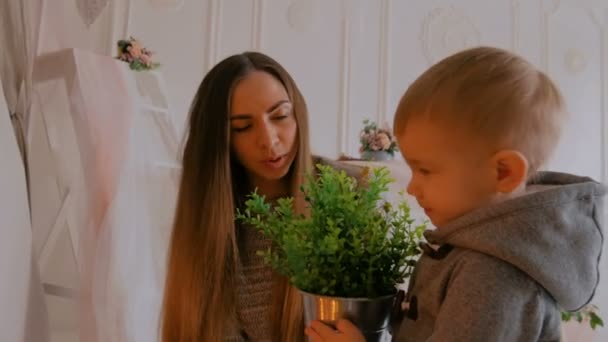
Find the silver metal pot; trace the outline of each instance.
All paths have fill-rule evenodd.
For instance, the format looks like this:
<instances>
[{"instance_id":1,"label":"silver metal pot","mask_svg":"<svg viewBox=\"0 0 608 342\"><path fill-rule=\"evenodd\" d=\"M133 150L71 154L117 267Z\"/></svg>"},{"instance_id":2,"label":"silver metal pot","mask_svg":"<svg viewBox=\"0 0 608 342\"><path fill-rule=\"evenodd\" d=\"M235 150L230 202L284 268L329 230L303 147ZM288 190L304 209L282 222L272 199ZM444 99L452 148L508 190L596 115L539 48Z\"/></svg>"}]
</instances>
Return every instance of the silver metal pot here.
<instances>
[{"instance_id":1,"label":"silver metal pot","mask_svg":"<svg viewBox=\"0 0 608 342\"><path fill-rule=\"evenodd\" d=\"M304 308L305 312L305 323L307 327L312 320L318 320L334 327L338 320L342 318L348 319L362 331L368 342L374 342L389 341L390 337L388 330L392 308L394 303L395 295L391 295L375 298L348 298L321 296L300 291L303 297Z\"/></svg>"}]
</instances>

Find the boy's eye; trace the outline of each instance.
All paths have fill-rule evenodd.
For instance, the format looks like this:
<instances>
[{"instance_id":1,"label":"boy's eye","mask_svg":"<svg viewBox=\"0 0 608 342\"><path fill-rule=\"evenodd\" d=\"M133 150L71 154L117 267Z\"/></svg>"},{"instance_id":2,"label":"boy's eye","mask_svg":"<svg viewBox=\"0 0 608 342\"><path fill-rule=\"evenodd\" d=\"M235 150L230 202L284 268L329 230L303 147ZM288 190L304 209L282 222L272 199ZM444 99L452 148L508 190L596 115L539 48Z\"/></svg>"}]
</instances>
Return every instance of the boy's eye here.
<instances>
[{"instance_id":1,"label":"boy's eye","mask_svg":"<svg viewBox=\"0 0 608 342\"><path fill-rule=\"evenodd\" d=\"M418 169L419 173L423 174L421 175L426 175L430 174L430 171L428 169L420 168Z\"/></svg>"}]
</instances>

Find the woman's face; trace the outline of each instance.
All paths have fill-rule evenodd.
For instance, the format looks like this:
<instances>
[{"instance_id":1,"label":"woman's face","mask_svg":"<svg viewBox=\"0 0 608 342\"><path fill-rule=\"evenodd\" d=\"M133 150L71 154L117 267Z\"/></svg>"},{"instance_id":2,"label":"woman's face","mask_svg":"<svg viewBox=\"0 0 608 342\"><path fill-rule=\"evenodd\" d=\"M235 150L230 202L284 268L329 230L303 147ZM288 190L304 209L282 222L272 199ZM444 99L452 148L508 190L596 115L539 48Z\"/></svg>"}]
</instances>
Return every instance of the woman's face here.
<instances>
[{"instance_id":1,"label":"woman's face","mask_svg":"<svg viewBox=\"0 0 608 342\"><path fill-rule=\"evenodd\" d=\"M292 104L285 89L281 83L270 74L260 71L251 73L238 83L233 91L230 107L231 148L238 161L247 171L250 181L255 185L265 182L281 180L288 172L297 152L297 122L292 109Z\"/></svg>"}]
</instances>

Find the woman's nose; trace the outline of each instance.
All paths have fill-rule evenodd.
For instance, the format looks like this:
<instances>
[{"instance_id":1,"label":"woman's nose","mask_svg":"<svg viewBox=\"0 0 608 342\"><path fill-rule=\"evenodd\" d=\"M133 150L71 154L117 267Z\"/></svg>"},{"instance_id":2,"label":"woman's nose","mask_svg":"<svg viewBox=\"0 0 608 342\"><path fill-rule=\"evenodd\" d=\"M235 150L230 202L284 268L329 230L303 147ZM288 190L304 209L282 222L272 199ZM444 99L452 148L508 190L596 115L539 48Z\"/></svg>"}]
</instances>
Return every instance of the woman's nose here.
<instances>
[{"instance_id":1,"label":"woman's nose","mask_svg":"<svg viewBox=\"0 0 608 342\"><path fill-rule=\"evenodd\" d=\"M275 127L270 124L266 122L261 126L259 136L259 142L260 146L264 148L269 150L275 147L279 143L278 133Z\"/></svg>"}]
</instances>

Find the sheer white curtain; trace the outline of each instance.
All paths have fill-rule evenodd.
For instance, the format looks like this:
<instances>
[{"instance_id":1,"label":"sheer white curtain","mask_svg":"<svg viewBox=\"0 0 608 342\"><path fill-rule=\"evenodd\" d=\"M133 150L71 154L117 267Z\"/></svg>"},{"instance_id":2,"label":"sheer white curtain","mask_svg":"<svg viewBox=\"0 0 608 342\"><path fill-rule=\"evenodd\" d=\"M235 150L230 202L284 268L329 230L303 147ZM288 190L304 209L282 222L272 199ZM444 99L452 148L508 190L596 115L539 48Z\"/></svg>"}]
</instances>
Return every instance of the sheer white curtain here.
<instances>
[{"instance_id":1,"label":"sheer white curtain","mask_svg":"<svg viewBox=\"0 0 608 342\"><path fill-rule=\"evenodd\" d=\"M2 166L0 170L0 301L0 341L34 342L41 341L48 341L48 320L46 307L41 286L38 265L33 254L32 245L32 233L30 221L25 174L22 161L9 115L8 106L4 99L4 94L0 83L0 158Z\"/></svg>"},{"instance_id":2,"label":"sheer white curtain","mask_svg":"<svg viewBox=\"0 0 608 342\"><path fill-rule=\"evenodd\" d=\"M117 38L126 37L130 0L89 1L3 0L0 4L0 67L7 103L0 102L0 200L0 341L49 341L49 305L51 333L55 341L67 341L68 334L53 334L53 328L74 330L69 341L157 341L158 321L164 278L165 255L171 224L176 186L177 139L168 108L161 75L157 73L134 74L124 65L112 59ZM70 309L54 311L58 302ZM26 173L29 177L29 190L26 184ZM19 155L18 141L24 156ZM46 304L41 282L46 292Z\"/></svg>"},{"instance_id":3,"label":"sheer white curtain","mask_svg":"<svg viewBox=\"0 0 608 342\"><path fill-rule=\"evenodd\" d=\"M90 26L74 2L63 1L44 8L42 17L40 54L36 61L33 77L34 87L29 132L30 137L28 161L31 171L32 221L38 236L33 244L40 253L44 270L54 270L53 245L62 246L60 239L69 239L75 258L78 283L67 277L59 279L43 276L43 280L68 298L77 299L78 333L80 341L148 342L157 340L159 315L164 279L165 254L173 213L177 145L161 75L155 72L133 73L125 64L114 60L116 34L124 35L124 10L129 2L109 2ZM71 262L66 255L65 266Z\"/></svg>"},{"instance_id":4,"label":"sheer white curtain","mask_svg":"<svg viewBox=\"0 0 608 342\"><path fill-rule=\"evenodd\" d=\"M134 73L124 64L109 57L77 49L67 49L38 59L34 76L34 99L31 118L32 135L39 138L32 141L29 157L32 179L31 190L34 221L51 236L66 236L77 243L73 246L79 271L77 288L63 279L49 278L55 286L78 291L79 332L81 341L157 341L158 323L164 281L165 255L170 231L177 184L177 138L165 103L162 78L159 73ZM49 242L41 241L43 251L49 249Z\"/></svg>"},{"instance_id":5,"label":"sheer white curtain","mask_svg":"<svg viewBox=\"0 0 608 342\"><path fill-rule=\"evenodd\" d=\"M27 119L29 93L31 82L32 62L35 55L41 1L3 0L0 4L0 156L1 164L0 175L0 280L0 341L21 341L48 341L49 335L47 310L41 286L38 264L32 246L32 234L25 171L22 154L25 150L24 129Z\"/></svg>"}]
</instances>

